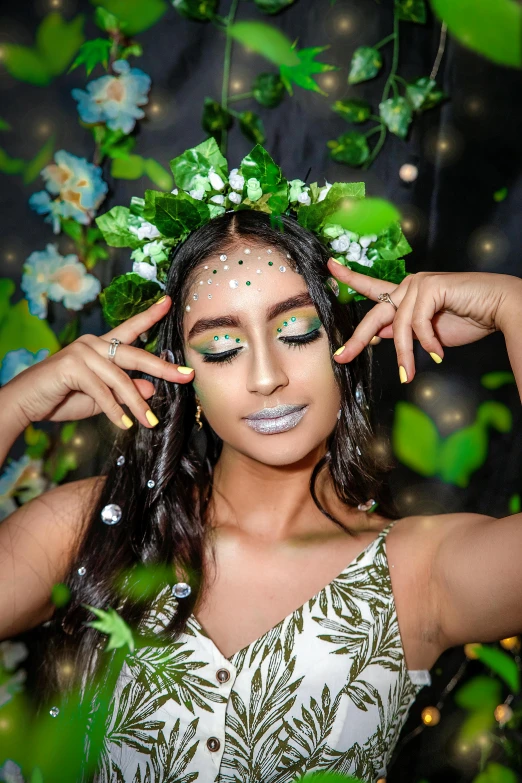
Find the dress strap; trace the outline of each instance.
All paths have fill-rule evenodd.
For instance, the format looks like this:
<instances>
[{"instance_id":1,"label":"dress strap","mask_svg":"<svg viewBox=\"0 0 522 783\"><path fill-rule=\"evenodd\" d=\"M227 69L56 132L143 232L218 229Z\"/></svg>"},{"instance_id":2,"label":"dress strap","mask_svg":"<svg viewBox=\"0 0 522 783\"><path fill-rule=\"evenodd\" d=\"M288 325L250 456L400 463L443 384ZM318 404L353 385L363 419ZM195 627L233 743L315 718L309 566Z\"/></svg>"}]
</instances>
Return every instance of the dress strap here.
<instances>
[{"instance_id":1,"label":"dress strap","mask_svg":"<svg viewBox=\"0 0 522 783\"><path fill-rule=\"evenodd\" d=\"M398 521L400 521L399 519L395 519L390 521L387 526L380 531L379 536L381 538L385 538L389 532Z\"/></svg>"}]
</instances>

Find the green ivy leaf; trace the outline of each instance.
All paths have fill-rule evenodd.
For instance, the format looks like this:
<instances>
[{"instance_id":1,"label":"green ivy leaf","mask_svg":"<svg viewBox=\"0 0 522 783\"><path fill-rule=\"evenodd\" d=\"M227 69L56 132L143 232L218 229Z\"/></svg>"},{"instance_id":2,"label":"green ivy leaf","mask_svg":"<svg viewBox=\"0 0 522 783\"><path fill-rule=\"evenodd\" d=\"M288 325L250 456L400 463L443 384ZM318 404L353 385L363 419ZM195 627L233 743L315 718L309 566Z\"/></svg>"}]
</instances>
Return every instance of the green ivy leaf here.
<instances>
[{"instance_id":1,"label":"green ivy leaf","mask_svg":"<svg viewBox=\"0 0 522 783\"><path fill-rule=\"evenodd\" d=\"M26 455L33 459L41 459L47 451L51 442L50 438L44 431L35 429L31 423L24 431L24 439L27 445L25 452Z\"/></svg>"},{"instance_id":2,"label":"green ivy leaf","mask_svg":"<svg viewBox=\"0 0 522 783\"><path fill-rule=\"evenodd\" d=\"M430 0L433 10L437 16L447 24L449 32L463 45L498 64L516 68L522 68L522 6L512 0L458 0Z\"/></svg>"},{"instance_id":3,"label":"green ivy leaf","mask_svg":"<svg viewBox=\"0 0 522 783\"><path fill-rule=\"evenodd\" d=\"M2 149L0 149L0 172L7 174L19 174L25 171L26 163L23 159L12 158Z\"/></svg>"},{"instance_id":4,"label":"green ivy leaf","mask_svg":"<svg viewBox=\"0 0 522 783\"><path fill-rule=\"evenodd\" d=\"M25 298L21 299L14 305L8 304L15 289L14 283L8 278L0 278L0 357L5 356L9 351L24 348L34 353L45 347L53 354L59 350L60 346L57 338L46 319L41 319L37 316L32 315L29 311L28 303Z\"/></svg>"},{"instance_id":5,"label":"green ivy leaf","mask_svg":"<svg viewBox=\"0 0 522 783\"><path fill-rule=\"evenodd\" d=\"M10 75L19 80L25 82L38 86L46 86L51 82L52 76L45 61L40 53L28 47L9 43L2 43L2 49L3 55L2 62Z\"/></svg>"},{"instance_id":6,"label":"green ivy leaf","mask_svg":"<svg viewBox=\"0 0 522 783\"><path fill-rule=\"evenodd\" d=\"M195 147L187 150L179 156L170 161L170 167L174 176L176 187L188 191L192 190L194 179L197 175L208 176L211 165L224 180L228 179L228 164L226 159L222 154L214 138L209 138Z\"/></svg>"},{"instance_id":7,"label":"green ivy leaf","mask_svg":"<svg viewBox=\"0 0 522 783\"><path fill-rule=\"evenodd\" d=\"M379 104L379 112L381 117L389 130L396 135L404 139L407 134L409 125L412 119L412 109L407 99L401 96L386 99Z\"/></svg>"},{"instance_id":8,"label":"green ivy leaf","mask_svg":"<svg viewBox=\"0 0 522 783\"><path fill-rule=\"evenodd\" d=\"M165 169L159 162L152 158L147 158L144 163L144 173L150 178L153 183L163 190L170 192L174 187L173 178L170 172Z\"/></svg>"},{"instance_id":9,"label":"green ivy leaf","mask_svg":"<svg viewBox=\"0 0 522 783\"><path fill-rule=\"evenodd\" d=\"M339 225L348 230L353 231L361 235L379 234L389 228L392 223L400 219L400 214L395 206L387 200L379 198L366 198L362 199L346 200L345 204L338 210L330 215L324 223L328 224Z\"/></svg>"},{"instance_id":10,"label":"green ivy leaf","mask_svg":"<svg viewBox=\"0 0 522 783\"><path fill-rule=\"evenodd\" d=\"M137 601L142 601L154 597L166 585L174 583L174 570L170 567L163 564L148 565L140 563L120 573L116 578L115 586L120 596L126 598L131 598Z\"/></svg>"},{"instance_id":11,"label":"green ivy leaf","mask_svg":"<svg viewBox=\"0 0 522 783\"><path fill-rule=\"evenodd\" d=\"M422 77L417 79L413 82L407 85L406 90L406 96L414 109L417 110L421 108L425 100L428 95L436 85L436 81L427 77Z\"/></svg>"},{"instance_id":12,"label":"green ivy leaf","mask_svg":"<svg viewBox=\"0 0 522 783\"><path fill-rule=\"evenodd\" d=\"M502 650L492 646L486 645L481 645L475 648L475 652L478 659L488 667L505 682L511 692L515 693L519 693L520 689L520 673L517 665L513 657Z\"/></svg>"},{"instance_id":13,"label":"green ivy leaf","mask_svg":"<svg viewBox=\"0 0 522 783\"><path fill-rule=\"evenodd\" d=\"M424 0L395 0L395 13L400 21L408 21L425 24L426 20L426 6Z\"/></svg>"},{"instance_id":14,"label":"green ivy leaf","mask_svg":"<svg viewBox=\"0 0 522 783\"><path fill-rule=\"evenodd\" d=\"M512 384L516 383L514 374L509 371L492 371L494 372L487 373L481 376L480 382L486 389L494 390L499 388L506 384Z\"/></svg>"},{"instance_id":15,"label":"green ivy leaf","mask_svg":"<svg viewBox=\"0 0 522 783\"><path fill-rule=\"evenodd\" d=\"M78 422L72 421L73 422L68 422L63 425L60 432L60 438L61 442L65 444L69 443L77 430Z\"/></svg>"},{"instance_id":16,"label":"green ivy leaf","mask_svg":"<svg viewBox=\"0 0 522 783\"><path fill-rule=\"evenodd\" d=\"M290 95L293 95L292 88L292 83L304 89L317 92L323 95L328 94L320 88L316 81L312 78L312 74L322 73L333 70L340 70L338 67L324 63L316 62L314 58L321 52L329 48L329 45L321 47L311 47L302 49L296 53L300 62L298 65L290 66L283 64L280 65L280 73L283 83Z\"/></svg>"},{"instance_id":17,"label":"green ivy leaf","mask_svg":"<svg viewBox=\"0 0 522 783\"><path fill-rule=\"evenodd\" d=\"M427 477L435 475L439 466L438 452L440 440L440 436L434 423L426 413L416 406L406 401L400 401L396 403L392 432L392 444L394 453L399 460L408 467L423 476ZM414 432L415 437L411 437Z\"/></svg>"},{"instance_id":18,"label":"green ivy leaf","mask_svg":"<svg viewBox=\"0 0 522 783\"><path fill-rule=\"evenodd\" d=\"M126 59L130 56L142 57L143 53L143 48L139 43L135 42L129 46L124 48L119 55L119 59Z\"/></svg>"},{"instance_id":19,"label":"green ivy leaf","mask_svg":"<svg viewBox=\"0 0 522 783\"><path fill-rule=\"evenodd\" d=\"M262 146L257 144L248 155L243 158L239 167L239 173L246 181L251 178L255 178L260 181L263 194L271 194L266 203L270 211L280 214L285 212L288 207L288 184L282 173L281 169Z\"/></svg>"},{"instance_id":20,"label":"green ivy leaf","mask_svg":"<svg viewBox=\"0 0 522 783\"><path fill-rule=\"evenodd\" d=\"M350 99L348 100L336 100L332 106L333 111L334 111L349 122L357 123L361 123L367 120L371 113L371 107L366 101L358 99Z\"/></svg>"},{"instance_id":21,"label":"green ivy leaf","mask_svg":"<svg viewBox=\"0 0 522 783\"><path fill-rule=\"evenodd\" d=\"M159 297L161 290L157 284L145 279L134 273L128 273L114 278L109 285L101 291L99 297L104 317L112 329L133 315L149 308Z\"/></svg>"},{"instance_id":22,"label":"green ivy leaf","mask_svg":"<svg viewBox=\"0 0 522 783\"><path fill-rule=\"evenodd\" d=\"M120 30L120 20L114 15L101 6L100 6L95 9L94 20L95 24L101 29L107 32L114 33Z\"/></svg>"},{"instance_id":23,"label":"green ivy leaf","mask_svg":"<svg viewBox=\"0 0 522 783\"><path fill-rule=\"evenodd\" d=\"M33 159L26 164L23 174L23 178L24 184L28 184L35 180L40 173L42 169L50 163L53 158L55 140L55 136L53 133L47 140Z\"/></svg>"},{"instance_id":24,"label":"green ivy leaf","mask_svg":"<svg viewBox=\"0 0 522 783\"><path fill-rule=\"evenodd\" d=\"M127 247L134 249L141 247L143 243L128 228L128 223L130 212L128 208L121 206L115 206L109 211L95 218L96 224L101 231L106 242L109 246L116 247Z\"/></svg>"},{"instance_id":25,"label":"green ivy leaf","mask_svg":"<svg viewBox=\"0 0 522 783\"><path fill-rule=\"evenodd\" d=\"M355 84L366 81L375 77L381 69L383 63L381 54L379 50L372 47L363 46L356 49L352 57L348 79L348 84Z\"/></svg>"},{"instance_id":26,"label":"green ivy leaf","mask_svg":"<svg viewBox=\"0 0 522 783\"><path fill-rule=\"evenodd\" d=\"M71 218L62 218L61 221L61 227L64 232L65 233L72 238L75 243L80 244L83 240L83 226L76 221Z\"/></svg>"},{"instance_id":27,"label":"green ivy leaf","mask_svg":"<svg viewBox=\"0 0 522 783\"><path fill-rule=\"evenodd\" d=\"M314 232L320 232L324 226L327 220L329 215L337 209L341 208L343 203L347 199L362 199L365 195L365 186L364 182L350 182L346 183L338 182L332 185L324 199L320 202L312 204L308 206L302 205L299 209L297 215L298 223L302 226Z\"/></svg>"},{"instance_id":28,"label":"green ivy leaf","mask_svg":"<svg viewBox=\"0 0 522 783\"><path fill-rule=\"evenodd\" d=\"M110 39L97 38L86 42L81 46L78 55L69 69L68 73L84 63L88 77L97 64L101 63L107 71L109 56L112 44Z\"/></svg>"},{"instance_id":29,"label":"green ivy leaf","mask_svg":"<svg viewBox=\"0 0 522 783\"><path fill-rule=\"evenodd\" d=\"M482 466L487 459L488 445L487 432L483 426L476 422L472 425L463 428L449 435L441 445L440 460L440 476L442 480L463 488L467 487L472 473Z\"/></svg>"},{"instance_id":30,"label":"green ivy leaf","mask_svg":"<svg viewBox=\"0 0 522 783\"><path fill-rule=\"evenodd\" d=\"M251 90L256 101L263 106L269 108L277 107L281 102L285 93L284 85L279 74L269 73L261 73L256 78L252 85Z\"/></svg>"},{"instance_id":31,"label":"green ivy leaf","mask_svg":"<svg viewBox=\"0 0 522 783\"><path fill-rule=\"evenodd\" d=\"M421 107L421 111L426 111L437 106L443 101L449 99L449 97L444 91L436 89L438 90L431 90L426 97L424 102Z\"/></svg>"},{"instance_id":32,"label":"green ivy leaf","mask_svg":"<svg viewBox=\"0 0 522 783\"><path fill-rule=\"evenodd\" d=\"M368 159L370 152L366 136L360 132L354 131L348 131L340 136L335 140L328 141L327 145L330 149L330 155L333 160L353 166L360 166Z\"/></svg>"},{"instance_id":33,"label":"green ivy leaf","mask_svg":"<svg viewBox=\"0 0 522 783\"><path fill-rule=\"evenodd\" d=\"M182 241L192 231L198 228L209 220L209 210L207 204L191 197L188 193L181 191L177 195L160 193L156 191L145 190L145 207L143 215L145 219L153 223L164 236Z\"/></svg>"},{"instance_id":34,"label":"green ivy leaf","mask_svg":"<svg viewBox=\"0 0 522 783\"><path fill-rule=\"evenodd\" d=\"M6 131L13 130L11 126L7 121L2 118L0 118L0 131Z\"/></svg>"},{"instance_id":35,"label":"green ivy leaf","mask_svg":"<svg viewBox=\"0 0 522 783\"><path fill-rule=\"evenodd\" d=\"M282 31L277 28L262 22L253 22L245 21L232 24L228 29L228 34L248 49L258 53L278 66L284 65L292 67L299 66L301 62L290 41Z\"/></svg>"},{"instance_id":36,"label":"green ivy leaf","mask_svg":"<svg viewBox=\"0 0 522 783\"><path fill-rule=\"evenodd\" d=\"M179 14L185 18L195 21L211 21L215 16L218 10L219 0L172 0L172 5Z\"/></svg>"},{"instance_id":37,"label":"green ivy leaf","mask_svg":"<svg viewBox=\"0 0 522 783\"><path fill-rule=\"evenodd\" d=\"M490 426L500 432L506 433L510 431L512 427L512 414L509 408L502 403L490 400L480 403L477 414L477 421L484 427Z\"/></svg>"},{"instance_id":38,"label":"green ivy leaf","mask_svg":"<svg viewBox=\"0 0 522 783\"><path fill-rule=\"evenodd\" d=\"M243 134L247 139L255 144L264 144L266 140L266 136L262 120L256 113L247 110L242 112L239 117L240 128Z\"/></svg>"},{"instance_id":39,"label":"green ivy leaf","mask_svg":"<svg viewBox=\"0 0 522 783\"><path fill-rule=\"evenodd\" d=\"M521 495L518 493L514 493L509 499L508 505L510 514L520 513L522 506L521 499Z\"/></svg>"},{"instance_id":40,"label":"green ivy leaf","mask_svg":"<svg viewBox=\"0 0 522 783\"><path fill-rule=\"evenodd\" d=\"M87 270L90 271L93 269L100 260L105 260L108 258L108 254L105 248L99 245L93 245L87 250L84 261Z\"/></svg>"},{"instance_id":41,"label":"green ivy leaf","mask_svg":"<svg viewBox=\"0 0 522 783\"><path fill-rule=\"evenodd\" d=\"M497 762L489 761L486 765L485 769L481 772L473 779L473 783L518 783L518 777L513 770Z\"/></svg>"},{"instance_id":42,"label":"green ivy leaf","mask_svg":"<svg viewBox=\"0 0 522 783\"><path fill-rule=\"evenodd\" d=\"M395 260L411 252L412 249L405 236L402 230L400 223L392 223L389 227L382 232L373 246L377 250L380 257L384 260Z\"/></svg>"},{"instance_id":43,"label":"green ivy leaf","mask_svg":"<svg viewBox=\"0 0 522 783\"><path fill-rule=\"evenodd\" d=\"M69 22L63 19L58 12L53 12L44 17L36 32L36 46L43 58L51 75L55 76L63 73L84 41L83 28L85 18L82 14Z\"/></svg>"},{"instance_id":44,"label":"green ivy leaf","mask_svg":"<svg viewBox=\"0 0 522 783\"><path fill-rule=\"evenodd\" d=\"M404 259L397 259L393 261L384 261L379 259L374 262L372 267L368 267L352 261L346 264L353 270L377 279L383 280L399 284L407 276ZM357 302L360 298L365 299L368 298L357 294L355 298Z\"/></svg>"},{"instance_id":45,"label":"green ivy leaf","mask_svg":"<svg viewBox=\"0 0 522 783\"><path fill-rule=\"evenodd\" d=\"M168 4L163 0L91 0L91 3L96 6L101 6L119 19L121 28L127 36L131 37L150 28L158 22L163 16L167 10Z\"/></svg>"},{"instance_id":46,"label":"green ivy leaf","mask_svg":"<svg viewBox=\"0 0 522 783\"><path fill-rule=\"evenodd\" d=\"M259 11L268 14L275 14L286 8L287 8L295 3L295 0L254 0L255 4Z\"/></svg>"},{"instance_id":47,"label":"green ivy leaf","mask_svg":"<svg viewBox=\"0 0 522 783\"><path fill-rule=\"evenodd\" d=\"M493 197L496 202L499 202L504 201L508 194L508 187L504 187L494 192Z\"/></svg>"},{"instance_id":48,"label":"green ivy leaf","mask_svg":"<svg viewBox=\"0 0 522 783\"><path fill-rule=\"evenodd\" d=\"M109 642L104 651L108 651L126 646L129 647L130 652L134 652L135 645L131 629L114 609L110 608L106 611L86 604L81 604L101 619L84 624L87 626L94 628L109 636Z\"/></svg>"},{"instance_id":49,"label":"green ivy leaf","mask_svg":"<svg viewBox=\"0 0 522 783\"><path fill-rule=\"evenodd\" d=\"M111 169L111 174L114 178L132 180L138 179L144 174L145 162L144 158L141 156L132 154L125 157L117 157L112 160Z\"/></svg>"},{"instance_id":50,"label":"green ivy leaf","mask_svg":"<svg viewBox=\"0 0 522 783\"><path fill-rule=\"evenodd\" d=\"M222 131L231 127L234 120L233 115L218 102L208 97L204 98L204 105L202 119L202 126L205 131L214 137L218 136L219 138Z\"/></svg>"},{"instance_id":51,"label":"green ivy leaf","mask_svg":"<svg viewBox=\"0 0 522 783\"><path fill-rule=\"evenodd\" d=\"M496 679L483 675L477 675L457 689L454 695L454 701L457 706L464 710L470 711L490 709L493 712L497 705L501 702L502 696L502 687L500 682ZM479 645L473 648L478 654Z\"/></svg>"}]
</instances>

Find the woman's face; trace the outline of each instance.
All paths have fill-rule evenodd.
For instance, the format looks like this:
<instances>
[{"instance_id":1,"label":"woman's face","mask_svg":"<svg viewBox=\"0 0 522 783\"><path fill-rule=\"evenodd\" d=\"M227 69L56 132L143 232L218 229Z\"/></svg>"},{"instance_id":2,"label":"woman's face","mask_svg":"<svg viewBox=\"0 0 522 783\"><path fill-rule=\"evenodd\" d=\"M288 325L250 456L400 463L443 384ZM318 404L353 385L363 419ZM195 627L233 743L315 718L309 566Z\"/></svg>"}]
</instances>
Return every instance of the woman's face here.
<instances>
[{"instance_id":1,"label":"woman's face","mask_svg":"<svg viewBox=\"0 0 522 783\"><path fill-rule=\"evenodd\" d=\"M340 403L340 395L334 376L328 339L303 278L291 269L288 258L274 247L269 253L268 246L247 243L226 252L226 260L217 255L202 262L193 275L184 318L185 361L195 369L194 387L207 421L226 446L265 464L285 465L297 462L322 444L335 427Z\"/></svg>"}]
</instances>

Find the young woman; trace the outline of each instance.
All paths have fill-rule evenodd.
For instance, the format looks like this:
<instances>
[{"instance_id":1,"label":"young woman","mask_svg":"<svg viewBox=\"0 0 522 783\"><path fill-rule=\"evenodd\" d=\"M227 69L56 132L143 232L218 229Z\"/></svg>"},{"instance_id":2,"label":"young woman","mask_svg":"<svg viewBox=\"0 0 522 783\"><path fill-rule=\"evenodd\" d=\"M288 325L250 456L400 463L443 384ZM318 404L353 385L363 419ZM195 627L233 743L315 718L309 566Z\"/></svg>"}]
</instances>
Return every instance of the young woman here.
<instances>
[{"instance_id":1,"label":"young woman","mask_svg":"<svg viewBox=\"0 0 522 783\"><path fill-rule=\"evenodd\" d=\"M87 335L17 376L0 391L3 456L29 422L75 420L103 412L121 430L103 475L58 486L14 512L0 527L3 583L0 595L0 637L6 638L47 621L51 623L44 689L54 705L71 684L63 673L63 661L73 660L74 681L89 682L101 665L105 637L84 623L94 618L86 606L115 609L142 641L121 658L109 687L96 780L289 783L314 770L334 770L372 782L384 775L409 709L443 650L460 643L497 640L522 631L522 591L512 555L522 540L520 514L498 520L476 513L399 518L384 482L387 469L374 453L370 419L371 341L374 335L395 339L402 380L414 378L413 337L433 355L502 329L519 389L522 381L522 359L514 338L520 333L521 282L512 276L483 273L424 273L407 277L399 286L351 272L335 263L319 240L290 217L283 217L284 233L273 229L266 213L247 210L226 213L193 232L174 254L164 300L100 337ZM341 305L327 283L333 275L378 303L361 321L356 304ZM139 565L159 568L158 589L138 597L128 581ZM65 580L73 596L65 609L56 610L49 597L52 585ZM139 347L139 335L160 322L155 356Z\"/></svg>"}]
</instances>

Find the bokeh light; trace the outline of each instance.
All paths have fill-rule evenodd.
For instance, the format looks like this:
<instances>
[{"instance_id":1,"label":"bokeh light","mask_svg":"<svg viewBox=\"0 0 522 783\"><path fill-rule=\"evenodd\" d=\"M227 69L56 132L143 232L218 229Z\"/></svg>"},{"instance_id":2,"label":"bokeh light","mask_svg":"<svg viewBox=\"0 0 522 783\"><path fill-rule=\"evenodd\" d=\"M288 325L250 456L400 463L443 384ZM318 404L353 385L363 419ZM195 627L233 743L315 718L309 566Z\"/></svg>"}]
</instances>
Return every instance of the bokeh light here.
<instances>
[{"instance_id":1,"label":"bokeh light","mask_svg":"<svg viewBox=\"0 0 522 783\"><path fill-rule=\"evenodd\" d=\"M406 237L410 242L414 240L418 241L426 234L428 226L428 222L423 212L417 207L411 204L403 204L401 207L402 216L400 222L404 233Z\"/></svg>"},{"instance_id":2,"label":"bokeh light","mask_svg":"<svg viewBox=\"0 0 522 783\"><path fill-rule=\"evenodd\" d=\"M400 167L399 171L399 175L400 179L407 183L410 183L416 180L418 176L418 168L413 164L409 163L405 163Z\"/></svg>"},{"instance_id":3,"label":"bokeh light","mask_svg":"<svg viewBox=\"0 0 522 783\"><path fill-rule=\"evenodd\" d=\"M509 242L506 236L496 227L492 225L484 225L475 230L470 236L468 240L467 247L468 254L470 258L479 269L483 271L495 270L496 267L504 262L510 250Z\"/></svg>"},{"instance_id":4,"label":"bokeh light","mask_svg":"<svg viewBox=\"0 0 522 783\"><path fill-rule=\"evenodd\" d=\"M440 722L441 716L440 712L437 707L433 706L428 706L422 710L421 715L421 719L425 726L435 726Z\"/></svg>"},{"instance_id":5,"label":"bokeh light","mask_svg":"<svg viewBox=\"0 0 522 783\"><path fill-rule=\"evenodd\" d=\"M457 129L453 127L446 126L442 129L436 127L427 132L424 144L424 151L427 159L439 166L448 166L456 162L461 157L464 147L463 137Z\"/></svg>"}]
</instances>

